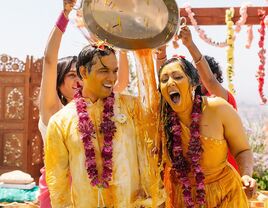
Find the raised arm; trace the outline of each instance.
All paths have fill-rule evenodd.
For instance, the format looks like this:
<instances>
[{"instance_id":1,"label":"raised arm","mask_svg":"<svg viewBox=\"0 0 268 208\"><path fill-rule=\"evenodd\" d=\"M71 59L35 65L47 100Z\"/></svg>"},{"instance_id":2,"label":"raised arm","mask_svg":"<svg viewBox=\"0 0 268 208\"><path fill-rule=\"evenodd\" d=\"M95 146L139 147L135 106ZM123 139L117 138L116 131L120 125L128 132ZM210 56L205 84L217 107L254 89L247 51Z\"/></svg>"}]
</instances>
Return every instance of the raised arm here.
<instances>
[{"instance_id":1,"label":"raised arm","mask_svg":"<svg viewBox=\"0 0 268 208\"><path fill-rule=\"evenodd\" d=\"M164 63L167 59L166 50L166 45L162 46L161 46L156 53L156 68L158 72L160 68Z\"/></svg>"},{"instance_id":2,"label":"raised arm","mask_svg":"<svg viewBox=\"0 0 268 208\"><path fill-rule=\"evenodd\" d=\"M60 109L62 105L58 97L56 88L57 76L57 71L58 53L61 42L62 36L65 29L61 27L64 23L58 21L59 24L55 25L50 34L46 47L44 55L44 59L42 77L41 85L40 90L40 101L39 99L40 107L40 115L42 120L45 125L47 125L50 117ZM59 18L60 19L66 22L68 21L68 16L71 11L74 4L76 0L64 0L64 8L63 12Z\"/></svg>"},{"instance_id":3,"label":"raised arm","mask_svg":"<svg viewBox=\"0 0 268 208\"><path fill-rule=\"evenodd\" d=\"M218 81L213 74L207 62L196 45L195 44L192 39L191 31L189 30L188 26L183 26L180 31L179 37L182 41L182 42L186 47L191 55L194 61L200 77L203 84L210 94L217 95L215 96L221 97L226 100L228 100L228 95L227 91Z\"/></svg>"}]
</instances>

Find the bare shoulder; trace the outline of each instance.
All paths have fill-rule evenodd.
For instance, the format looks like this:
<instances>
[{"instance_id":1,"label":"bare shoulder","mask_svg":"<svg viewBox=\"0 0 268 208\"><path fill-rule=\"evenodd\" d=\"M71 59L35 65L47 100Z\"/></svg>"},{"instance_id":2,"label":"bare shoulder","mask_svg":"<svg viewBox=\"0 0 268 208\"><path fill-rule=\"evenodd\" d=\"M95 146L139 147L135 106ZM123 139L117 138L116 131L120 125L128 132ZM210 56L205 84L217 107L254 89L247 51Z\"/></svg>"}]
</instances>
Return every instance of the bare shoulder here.
<instances>
[{"instance_id":1,"label":"bare shoulder","mask_svg":"<svg viewBox=\"0 0 268 208\"><path fill-rule=\"evenodd\" d=\"M216 97L208 97L204 96L203 99L204 105L209 108L216 109L221 108L225 108L225 107L227 108L232 107L226 100L220 97L214 96Z\"/></svg>"},{"instance_id":2,"label":"bare shoulder","mask_svg":"<svg viewBox=\"0 0 268 208\"><path fill-rule=\"evenodd\" d=\"M235 116L237 116L238 115L236 111L231 104L230 104L224 99L220 97L203 97L203 112L205 113L209 113L209 115L216 115L225 120L226 117Z\"/></svg>"}]
</instances>

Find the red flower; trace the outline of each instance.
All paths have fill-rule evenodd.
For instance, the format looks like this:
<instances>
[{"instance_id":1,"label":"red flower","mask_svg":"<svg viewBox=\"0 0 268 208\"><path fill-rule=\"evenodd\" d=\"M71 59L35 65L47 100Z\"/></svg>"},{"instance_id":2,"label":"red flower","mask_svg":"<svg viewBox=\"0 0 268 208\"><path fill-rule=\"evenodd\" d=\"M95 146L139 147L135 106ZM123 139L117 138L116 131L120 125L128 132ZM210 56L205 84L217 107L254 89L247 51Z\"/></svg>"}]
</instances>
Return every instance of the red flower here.
<instances>
[{"instance_id":1,"label":"red flower","mask_svg":"<svg viewBox=\"0 0 268 208\"><path fill-rule=\"evenodd\" d=\"M258 53L259 59L260 59L260 63L256 75L258 83L258 87L259 93L261 99L264 104L268 101L267 100L264 95L263 88L264 84L265 72L264 74L265 66L265 55L266 51L264 47L265 31L265 26L264 22L265 14L265 10L258 10L258 14L261 21L260 20L260 24L261 28L257 29L260 34L260 39L258 43L260 50Z\"/></svg>"},{"instance_id":2,"label":"red flower","mask_svg":"<svg viewBox=\"0 0 268 208\"><path fill-rule=\"evenodd\" d=\"M82 88L78 83L77 87L78 86L74 96L74 100L76 104L77 113L79 122L78 124L78 128L80 132L80 138L84 144L85 154L86 159L85 164L87 170L88 176L91 180L91 186L99 186L105 188L109 188L109 182L112 177L112 159L113 155L112 140L114 135L116 131L116 127L114 122L111 118L113 117L114 113L114 108L113 110L114 102L114 94L112 93L108 98L104 99L104 106L102 123L100 124L102 133L104 134L104 143L102 151L102 156L104 161L103 164L103 172L101 180L98 179L98 172L96 162L94 147L92 142L92 138L95 134L94 126L92 122L89 117L87 110L87 105L82 95Z\"/></svg>"},{"instance_id":3,"label":"red flower","mask_svg":"<svg viewBox=\"0 0 268 208\"><path fill-rule=\"evenodd\" d=\"M171 133L172 135L168 142L173 144L168 146L169 148L169 152L172 162L172 170L178 173L180 181L181 181L183 190L184 202L187 208L194 208L194 202L191 193L191 184L188 175L192 167L195 177L197 185L196 200L199 205L205 205L205 197L204 176L199 162L201 157L202 149L200 139L200 135L199 124L201 116L201 108L202 102L201 98L198 94L195 98L194 103L193 110L191 115L192 121L190 128L191 134L187 155L190 161L185 158L183 154L181 134L181 128L180 121L176 113L169 107L167 113L169 116L168 121L168 125L170 125ZM174 176L174 172L172 173Z\"/></svg>"}]
</instances>

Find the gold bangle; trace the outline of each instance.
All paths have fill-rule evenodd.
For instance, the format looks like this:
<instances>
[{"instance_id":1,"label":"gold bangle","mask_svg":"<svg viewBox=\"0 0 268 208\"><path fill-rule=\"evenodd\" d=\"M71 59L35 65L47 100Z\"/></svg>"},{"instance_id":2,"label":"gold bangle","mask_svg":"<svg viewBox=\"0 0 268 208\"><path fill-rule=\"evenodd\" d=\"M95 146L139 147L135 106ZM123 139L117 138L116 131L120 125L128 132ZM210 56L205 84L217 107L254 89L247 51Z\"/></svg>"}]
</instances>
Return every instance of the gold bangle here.
<instances>
[{"instance_id":1,"label":"gold bangle","mask_svg":"<svg viewBox=\"0 0 268 208\"><path fill-rule=\"evenodd\" d=\"M168 56L163 56L165 57L159 58L157 57L158 62L159 61L162 61L168 58L166 57Z\"/></svg>"},{"instance_id":2,"label":"gold bangle","mask_svg":"<svg viewBox=\"0 0 268 208\"><path fill-rule=\"evenodd\" d=\"M203 55L201 55L201 56L196 62L195 60L195 65L199 64L203 59Z\"/></svg>"}]
</instances>

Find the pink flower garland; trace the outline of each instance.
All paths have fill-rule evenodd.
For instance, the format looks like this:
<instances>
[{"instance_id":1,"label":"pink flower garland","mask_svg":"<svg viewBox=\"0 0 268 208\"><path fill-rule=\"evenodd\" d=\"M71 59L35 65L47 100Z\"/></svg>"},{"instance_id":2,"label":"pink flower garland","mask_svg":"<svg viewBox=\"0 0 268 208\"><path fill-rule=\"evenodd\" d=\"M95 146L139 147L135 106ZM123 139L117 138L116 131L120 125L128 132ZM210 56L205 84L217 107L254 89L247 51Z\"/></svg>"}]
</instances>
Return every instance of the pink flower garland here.
<instances>
[{"instance_id":1,"label":"pink flower garland","mask_svg":"<svg viewBox=\"0 0 268 208\"><path fill-rule=\"evenodd\" d=\"M85 164L87 171L89 179L91 179L91 185L100 187L105 188L109 188L109 181L111 181L112 175L112 167L113 147L112 149L113 142L112 142L116 129L115 123L111 119L114 115L113 107L115 98L113 93L108 97L103 100L104 104L103 115L102 123L100 125L101 131L104 135L104 142L102 151L103 165L103 171L101 180L98 179L98 172L97 168L95 155L94 146L92 142L92 137L93 139L95 133L94 126L92 122L89 117L87 109L87 104L82 95L82 88L79 84L75 93L74 98L79 119L78 127L80 132L80 137L83 142L85 151L85 155L86 159Z\"/></svg>"},{"instance_id":2,"label":"pink flower garland","mask_svg":"<svg viewBox=\"0 0 268 208\"><path fill-rule=\"evenodd\" d=\"M180 122L176 112L175 112L169 107L167 111L169 116L168 121L170 126L170 130L172 137L171 146L171 150L169 149L170 156L172 160L172 168L179 174L182 185L185 204L187 208L195 208L194 203L191 192L191 186L190 181L188 177L188 173L193 169L196 182L197 185L196 190L196 199L197 203L201 206L205 206L205 194L204 175L201 168L200 163L201 155L203 150L202 150L200 138L200 128L199 124L201 116L201 107L202 105L201 96L197 95L195 98L192 112L191 116L192 122L190 128L191 138L188 147L187 157L192 162L189 162L183 155L181 132L182 133Z\"/></svg>"},{"instance_id":3,"label":"pink flower garland","mask_svg":"<svg viewBox=\"0 0 268 208\"><path fill-rule=\"evenodd\" d=\"M259 84L258 86L259 94L264 105L267 101L267 99L264 95L263 88L264 84L265 72L265 57L266 49L264 48L265 32L265 26L264 22L265 16L265 12L264 10L260 10L258 11L258 15L260 18L260 26L261 26L258 30L258 31L260 34L260 39L258 43L260 50L258 54L258 55L260 59L260 64L256 76Z\"/></svg>"},{"instance_id":4,"label":"pink flower garland","mask_svg":"<svg viewBox=\"0 0 268 208\"><path fill-rule=\"evenodd\" d=\"M217 47L224 47L228 46L227 41L227 40L223 42L217 42L208 37L204 30L199 26L198 25L196 19L194 18L195 14L192 12L191 7L189 4L185 4L184 7L192 24L202 40L210 45ZM238 21L236 23L236 27L235 29L236 33L239 33L241 29L241 26L245 24L248 16L247 13L247 7L251 6L249 5L251 4L244 4L246 5L242 5L240 9L240 17ZM250 44L248 40L247 46L250 47ZM235 41L235 36L233 38ZM252 36L253 37L252 35L249 39L249 41ZM249 32L248 35L251 35Z\"/></svg>"},{"instance_id":5,"label":"pink flower garland","mask_svg":"<svg viewBox=\"0 0 268 208\"><path fill-rule=\"evenodd\" d=\"M253 26L252 25L248 25L247 28L247 39L245 47L248 49L250 48L253 40Z\"/></svg>"}]
</instances>

